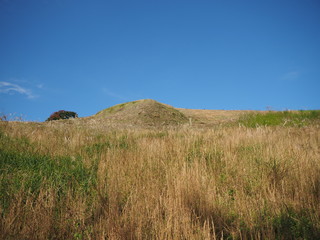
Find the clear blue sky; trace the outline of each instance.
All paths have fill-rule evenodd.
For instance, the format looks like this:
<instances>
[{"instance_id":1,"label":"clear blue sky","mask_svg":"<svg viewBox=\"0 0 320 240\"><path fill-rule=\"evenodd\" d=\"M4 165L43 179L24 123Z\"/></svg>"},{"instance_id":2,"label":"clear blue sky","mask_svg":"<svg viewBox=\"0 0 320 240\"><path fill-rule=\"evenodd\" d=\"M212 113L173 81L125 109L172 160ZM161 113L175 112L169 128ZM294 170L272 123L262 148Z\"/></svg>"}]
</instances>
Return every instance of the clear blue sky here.
<instances>
[{"instance_id":1,"label":"clear blue sky","mask_svg":"<svg viewBox=\"0 0 320 240\"><path fill-rule=\"evenodd\" d=\"M269 106L276 110L293 109L320 109L320 0L314 0L191 0L53 0L0 0L0 113L22 115L25 120L44 121L53 111L64 110L75 111L81 116L88 116L115 104L141 99L149 98L178 107L201 109L251 109L264 110Z\"/></svg>"}]
</instances>

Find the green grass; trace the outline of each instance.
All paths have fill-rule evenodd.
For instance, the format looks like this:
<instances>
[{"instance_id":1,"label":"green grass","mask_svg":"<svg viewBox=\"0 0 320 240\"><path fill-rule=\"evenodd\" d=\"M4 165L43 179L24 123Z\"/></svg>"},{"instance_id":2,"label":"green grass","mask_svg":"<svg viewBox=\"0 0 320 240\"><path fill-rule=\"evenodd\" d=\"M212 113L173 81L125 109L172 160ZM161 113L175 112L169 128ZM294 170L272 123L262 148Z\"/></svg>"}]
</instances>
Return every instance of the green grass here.
<instances>
[{"instance_id":1,"label":"green grass","mask_svg":"<svg viewBox=\"0 0 320 240\"><path fill-rule=\"evenodd\" d=\"M129 142L128 138L129 137L125 134L118 137L113 136L114 140L113 138L109 136L104 138L101 138L96 142L92 144L85 146L84 149L85 151L91 158L104 152L108 149L128 149L128 148L133 146L134 144L133 142Z\"/></svg>"},{"instance_id":2,"label":"green grass","mask_svg":"<svg viewBox=\"0 0 320 240\"><path fill-rule=\"evenodd\" d=\"M281 213L277 216L272 219L272 223L275 229L277 239L317 239L319 236L319 229L317 229L315 225L312 221L310 217L305 210L296 211L291 207L286 207L284 211L284 208Z\"/></svg>"},{"instance_id":3,"label":"green grass","mask_svg":"<svg viewBox=\"0 0 320 240\"><path fill-rule=\"evenodd\" d=\"M11 138L0 133L0 174L1 178L0 185L0 195L2 196L0 201L1 209L5 211L14 195L20 192L25 192L35 197L38 195L41 188L52 188L56 189L59 196L63 197L71 188L74 193L86 195L89 195L93 187L96 183L96 170L97 166L93 163L89 168L85 166L80 156L76 157L64 156L51 157L50 155L45 155L37 153L34 145L29 142L27 138Z\"/></svg>"},{"instance_id":4,"label":"green grass","mask_svg":"<svg viewBox=\"0 0 320 240\"><path fill-rule=\"evenodd\" d=\"M239 123L247 127L271 126L305 126L314 122L315 121L320 120L320 110L307 110L305 111L301 110L299 111L283 111L275 112L277 111L272 111L265 113L254 113L246 114L240 118Z\"/></svg>"}]
</instances>

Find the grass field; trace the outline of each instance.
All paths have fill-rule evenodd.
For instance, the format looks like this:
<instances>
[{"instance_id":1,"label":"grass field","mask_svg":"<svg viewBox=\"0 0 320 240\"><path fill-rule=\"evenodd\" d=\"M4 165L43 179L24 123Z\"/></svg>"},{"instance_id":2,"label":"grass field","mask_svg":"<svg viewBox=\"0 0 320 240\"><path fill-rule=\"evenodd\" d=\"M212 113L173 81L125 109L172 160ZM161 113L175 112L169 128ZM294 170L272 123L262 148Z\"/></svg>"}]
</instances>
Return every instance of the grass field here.
<instances>
[{"instance_id":1,"label":"grass field","mask_svg":"<svg viewBox=\"0 0 320 240\"><path fill-rule=\"evenodd\" d=\"M290 112L276 124L261 124L262 120L251 114L242 116L239 122L202 128L187 126L171 128L131 129L114 129L100 123L89 127L85 124L67 120L42 123L10 122L0 121L0 209L1 213L0 239L320 239L320 126L318 113L302 112L292 117ZM264 118L274 118L266 113ZM304 114L304 118L296 118Z\"/></svg>"}]
</instances>

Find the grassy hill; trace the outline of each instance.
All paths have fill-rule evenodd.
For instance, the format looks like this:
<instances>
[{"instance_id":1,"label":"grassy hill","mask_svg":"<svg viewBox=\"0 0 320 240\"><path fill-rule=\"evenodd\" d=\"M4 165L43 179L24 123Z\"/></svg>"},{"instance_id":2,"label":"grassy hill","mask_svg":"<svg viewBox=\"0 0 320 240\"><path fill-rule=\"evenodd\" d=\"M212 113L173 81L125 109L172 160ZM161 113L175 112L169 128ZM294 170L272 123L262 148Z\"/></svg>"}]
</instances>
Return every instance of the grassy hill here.
<instances>
[{"instance_id":1,"label":"grassy hill","mask_svg":"<svg viewBox=\"0 0 320 240\"><path fill-rule=\"evenodd\" d=\"M235 110L237 111L215 110L202 110L179 108L175 108L167 104L161 103L151 99L144 99L135 101L123 103L116 105L100 111L96 114L92 116L84 118L80 118L72 122L76 122L92 126L97 125L113 128L131 128L138 127L136 128L165 127L178 127L189 126L202 128L205 127L210 127L221 124L237 122L242 115L249 113L253 113L258 111Z\"/></svg>"},{"instance_id":2,"label":"grassy hill","mask_svg":"<svg viewBox=\"0 0 320 240\"><path fill-rule=\"evenodd\" d=\"M320 120L320 110L306 111L265 111L243 110L206 110L177 108L149 99L141 100L123 103L105 109L90 117L78 120L84 124L93 126L97 125L114 128L139 127L137 128L164 127L181 127L185 126L196 128L208 128L220 125L240 124L253 127L272 125L270 126L284 125L288 126L297 125L302 126L310 124Z\"/></svg>"},{"instance_id":3,"label":"grassy hill","mask_svg":"<svg viewBox=\"0 0 320 240\"><path fill-rule=\"evenodd\" d=\"M95 119L102 119L109 120L120 123L128 123L136 125L157 126L180 125L184 124L188 122L188 118L182 113L176 109L168 105L160 103L154 100L149 99L141 100L119 104L101 111L92 117Z\"/></svg>"},{"instance_id":4,"label":"grassy hill","mask_svg":"<svg viewBox=\"0 0 320 240\"><path fill-rule=\"evenodd\" d=\"M177 109L152 100L142 100L118 105L101 111L92 117L39 123L33 122L14 122L0 121L0 239L320 239L320 130L320 111L295 111L275 112L229 111ZM192 117L192 126L188 119Z\"/></svg>"}]
</instances>

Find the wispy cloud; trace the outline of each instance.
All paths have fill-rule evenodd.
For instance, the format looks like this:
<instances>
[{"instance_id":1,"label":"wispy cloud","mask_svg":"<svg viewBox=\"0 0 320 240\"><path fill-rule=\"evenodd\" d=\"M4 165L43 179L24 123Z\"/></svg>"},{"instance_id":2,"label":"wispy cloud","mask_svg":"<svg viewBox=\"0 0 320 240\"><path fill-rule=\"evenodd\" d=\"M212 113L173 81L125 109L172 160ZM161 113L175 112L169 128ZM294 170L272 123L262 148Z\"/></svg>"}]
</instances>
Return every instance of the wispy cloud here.
<instances>
[{"instance_id":1,"label":"wispy cloud","mask_svg":"<svg viewBox=\"0 0 320 240\"><path fill-rule=\"evenodd\" d=\"M299 71L293 71L289 72L283 75L282 79L285 80L294 80L299 78L301 74L300 73Z\"/></svg>"},{"instance_id":2,"label":"wispy cloud","mask_svg":"<svg viewBox=\"0 0 320 240\"><path fill-rule=\"evenodd\" d=\"M36 87L39 89L43 89L44 87L44 85L42 84L38 84Z\"/></svg>"},{"instance_id":3,"label":"wispy cloud","mask_svg":"<svg viewBox=\"0 0 320 240\"><path fill-rule=\"evenodd\" d=\"M102 88L103 93L104 93L110 97L115 98L121 100L127 100L126 98L121 95L118 94L113 92L106 88Z\"/></svg>"},{"instance_id":4,"label":"wispy cloud","mask_svg":"<svg viewBox=\"0 0 320 240\"><path fill-rule=\"evenodd\" d=\"M32 92L31 90L23 87L17 84L12 83L3 81L0 81L0 93L11 94L17 93L20 94L27 96L27 98L32 99L36 98L36 97Z\"/></svg>"}]
</instances>

